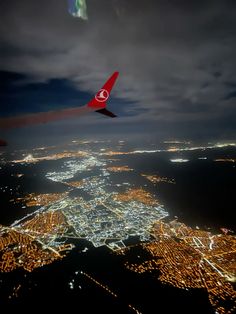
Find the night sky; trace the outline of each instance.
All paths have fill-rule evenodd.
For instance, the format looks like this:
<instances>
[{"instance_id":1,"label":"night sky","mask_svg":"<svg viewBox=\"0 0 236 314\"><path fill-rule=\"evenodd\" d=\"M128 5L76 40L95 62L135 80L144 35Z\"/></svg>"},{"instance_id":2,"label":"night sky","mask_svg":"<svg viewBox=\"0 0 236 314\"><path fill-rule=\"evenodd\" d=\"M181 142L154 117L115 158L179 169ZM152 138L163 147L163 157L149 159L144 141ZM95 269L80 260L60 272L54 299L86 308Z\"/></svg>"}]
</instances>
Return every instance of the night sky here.
<instances>
[{"instance_id":1,"label":"night sky","mask_svg":"<svg viewBox=\"0 0 236 314\"><path fill-rule=\"evenodd\" d=\"M1 81L0 100L0 116L4 117L74 107L86 104L114 71L119 71L120 75L112 93L108 108L120 117L113 119L94 113L83 117L15 130L1 131L0 136L13 145L17 143L41 145L76 138L90 139L123 138L144 141L147 137L154 140L173 139L183 139L203 141L235 140L236 119L236 0L231 0L187 0L87 0L88 21L69 15L67 0L0 0L0 77Z\"/></svg>"}]
</instances>

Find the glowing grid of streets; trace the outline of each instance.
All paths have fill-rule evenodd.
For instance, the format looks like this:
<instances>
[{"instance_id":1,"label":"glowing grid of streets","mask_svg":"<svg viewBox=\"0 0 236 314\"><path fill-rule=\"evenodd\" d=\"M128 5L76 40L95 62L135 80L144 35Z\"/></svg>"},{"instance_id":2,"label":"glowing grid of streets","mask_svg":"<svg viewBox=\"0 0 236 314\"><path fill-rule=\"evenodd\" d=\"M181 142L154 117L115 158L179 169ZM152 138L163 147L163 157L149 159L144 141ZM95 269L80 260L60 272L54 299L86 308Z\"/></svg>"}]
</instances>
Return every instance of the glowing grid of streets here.
<instances>
[{"instance_id":1,"label":"glowing grid of streets","mask_svg":"<svg viewBox=\"0 0 236 314\"><path fill-rule=\"evenodd\" d=\"M75 174L86 172L86 177L82 181L82 185L78 187L72 187L72 190L79 189L89 195L89 201L81 197L72 198L68 197L47 207L46 211L54 211L61 210L66 217L68 223L74 230L73 234L63 236L72 236L76 238L82 238L92 242L95 247L105 245L114 250L125 247L123 240L127 239L131 236L139 236L141 241L150 240L150 229L155 221L162 219L169 215L157 202L156 206L144 204L135 200L124 202L115 199L116 192L108 192L107 187L111 185L109 172L105 168L106 164L105 160L101 160L91 155L81 159L74 159L64 162L63 167L64 171L47 173L46 177L53 181L64 183L69 179L73 178ZM97 170L100 174L96 176L93 175L89 176L89 170ZM121 184L127 187L127 181Z\"/></svg>"}]
</instances>

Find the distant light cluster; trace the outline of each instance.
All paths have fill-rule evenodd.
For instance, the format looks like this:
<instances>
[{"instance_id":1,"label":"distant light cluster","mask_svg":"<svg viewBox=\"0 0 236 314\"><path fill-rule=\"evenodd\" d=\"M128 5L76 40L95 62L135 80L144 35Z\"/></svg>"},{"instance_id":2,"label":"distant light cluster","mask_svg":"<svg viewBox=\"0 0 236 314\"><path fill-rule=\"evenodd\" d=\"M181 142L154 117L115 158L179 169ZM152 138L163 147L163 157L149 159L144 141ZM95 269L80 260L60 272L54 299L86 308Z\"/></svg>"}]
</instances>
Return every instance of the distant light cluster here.
<instances>
[{"instance_id":1,"label":"distant light cluster","mask_svg":"<svg viewBox=\"0 0 236 314\"><path fill-rule=\"evenodd\" d=\"M163 182L171 184L175 184L175 180L174 179L170 179L166 177L162 177L158 175L152 175L142 174L140 175L146 178L146 179L150 181L154 184L159 184L157 183Z\"/></svg>"},{"instance_id":2,"label":"distant light cluster","mask_svg":"<svg viewBox=\"0 0 236 314\"><path fill-rule=\"evenodd\" d=\"M174 159L170 159L171 162L176 163L185 163L189 161L189 159L176 158Z\"/></svg>"},{"instance_id":3,"label":"distant light cluster","mask_svg":"<svg viewBox=\"0 0 236 314\"><path fill-rule=\"evenodd\" d=\"M129 171L133 171L133 169L128 167L129 166L114 166L110 167L107 167L107 170L113 172L121 172L125 171L125 172Z\"/></svg>"}]
</instances>

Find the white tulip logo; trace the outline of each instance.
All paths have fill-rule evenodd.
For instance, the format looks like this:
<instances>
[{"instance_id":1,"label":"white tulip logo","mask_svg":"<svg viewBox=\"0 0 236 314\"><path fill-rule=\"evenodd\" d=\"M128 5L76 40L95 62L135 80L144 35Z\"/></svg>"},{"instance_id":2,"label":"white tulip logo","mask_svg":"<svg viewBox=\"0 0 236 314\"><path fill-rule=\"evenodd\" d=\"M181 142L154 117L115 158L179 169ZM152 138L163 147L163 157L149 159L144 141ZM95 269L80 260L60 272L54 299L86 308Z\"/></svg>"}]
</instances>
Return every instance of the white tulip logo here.
<instances>
[{"instance_id":1,"label":"white tulip logo","mask_svg":"<svg viewBox=\"0 0 236 314\"><path fill-rule=\"evenodd\" d=\"M99 102L104 102L108 99L109 95L108 91L105 89L101 89L101 91L100 89L96 95L95 94L95 99Z\"/></svg>"}]
</instances>

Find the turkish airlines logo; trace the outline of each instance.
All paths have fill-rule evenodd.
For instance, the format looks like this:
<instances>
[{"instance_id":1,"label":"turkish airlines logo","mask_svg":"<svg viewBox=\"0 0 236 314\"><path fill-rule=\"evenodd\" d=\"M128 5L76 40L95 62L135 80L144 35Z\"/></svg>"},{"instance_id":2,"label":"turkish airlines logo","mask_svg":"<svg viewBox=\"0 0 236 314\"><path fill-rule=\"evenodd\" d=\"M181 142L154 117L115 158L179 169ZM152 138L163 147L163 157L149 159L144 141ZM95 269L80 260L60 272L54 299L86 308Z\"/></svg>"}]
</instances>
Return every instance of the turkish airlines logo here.
<instances>
[{"instance_id":1,"label":"turkish airlines logo","mask_svg":"<svg viewBox=\"0 0 236 314\"><path fill-rule=\"evenodd\" d=\"M107 90L106 89L102 89L95 95L95 99L99 102L104 102L109 98L109 94Z\"/></svg>"}]
</instances>

